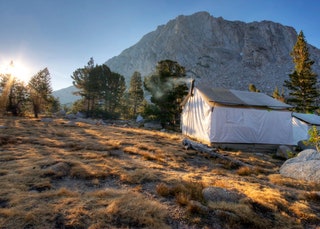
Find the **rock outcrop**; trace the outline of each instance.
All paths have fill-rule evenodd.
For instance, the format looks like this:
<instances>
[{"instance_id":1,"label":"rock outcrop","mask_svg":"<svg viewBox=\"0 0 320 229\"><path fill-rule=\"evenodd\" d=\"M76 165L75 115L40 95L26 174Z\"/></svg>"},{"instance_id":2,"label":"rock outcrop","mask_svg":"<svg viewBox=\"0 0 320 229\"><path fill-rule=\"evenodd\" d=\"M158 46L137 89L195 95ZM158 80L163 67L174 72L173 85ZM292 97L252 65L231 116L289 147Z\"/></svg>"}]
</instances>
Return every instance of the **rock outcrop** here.
<instances>
[{"instance_id":1,"label":"rock outcrop","mask_svg":"<svg viewBox=\"0 0 320 229\"><path fill-rule=\"evenodd\" d=\"M261 92L272 93L276 86L281 89L285 79L288 79L288 75L294 68L290 53L296 41L297 33L294 28L269 21L246 23L238 21L227 21L220 17L216 18L205 12L201 12L188 16L180 16L164 25L159 26L156 30L147 34L136 44L125 50L118 56L109 59L106 63L113 72L117 72L125 76L128 83L134 71L139 71L144 77L153 72L157 62L166 59L174 60L186 68L189 78L195 78L197 82L205 82L214 87L222 87L241 90L247 90L250 83L254 84ZM309 45L310 58L315 61L314 70L320 76L320 50Z\"/></svg>"},{"instance_id":2,"label":"rock outcrop","mask_svg":"<svg viewBox=\"0 0 320 229\"><path fill-rule=\"evenodd\" d=\"M295 157L288 160L281 166L280 170L280 174L285 177L288 177L296 179L308 181L320 183L320 153L315 150L311 149L308 149L301 152Z\"/></svg>"}]
</instances>

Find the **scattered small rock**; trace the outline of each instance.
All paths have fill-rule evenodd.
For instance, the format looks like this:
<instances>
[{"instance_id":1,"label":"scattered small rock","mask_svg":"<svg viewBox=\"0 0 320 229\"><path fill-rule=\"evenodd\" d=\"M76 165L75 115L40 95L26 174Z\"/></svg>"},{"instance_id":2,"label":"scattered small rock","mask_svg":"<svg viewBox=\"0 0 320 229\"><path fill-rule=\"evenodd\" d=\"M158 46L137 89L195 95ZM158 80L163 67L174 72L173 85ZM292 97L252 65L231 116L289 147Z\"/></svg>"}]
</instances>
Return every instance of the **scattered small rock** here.
<instances>
[{"instance_id":1,"label":"scattered small rock","mask_svg":"<svg viewBox=\"0 0 320 229\"><path fill-rule=\"evenodd\" d=\"M48 123L54 122L53 121L53 119L51 118L43 118L42 117L41 122Z\"/></svg>"},{"instance_id":2,"label":"scattered small rock","mask_svg":"<svg viewBox=\"0 0 320 229\"><path fill-rule=\"evenodd\" d=\"M59 162L46 168L47 174L49 174L54 177L59 178L66 176L69 174L71 167L65 162Z\"/></svg>"},{"instance_id":3,"label":"scattered small rock","mask_svg":"<svg viewBox=\"0 0 320 229\"><path fill-rule=\"evenodd\" d=\"M64 124L64 125L68 127L76 127L77 125L74 121L70 121Z\"/></svg>"},{"instance_id":4,"label":"scattered small rock","mask_svg":"<svg viewBox=\"0 0 320 229\"><path fill-rule=\"evenodd\" d=\"M78 117L74 114L67 114L66 117L68 119L75 119Z\"/></svg>"},{"instance_id":5,"label":"scattered small rock","mask_svg":"<svg viewBox=\"0 0 320 229\"><path fill-rule=\"evenodd\" d=\"M230 202L237 202L241 199L245 197L244 195L239 193L235 191L229 190L224 188L211 186L212 187L208 187L202 190L203 198L204 196L205 201L210 202L208 201L217 202L221 201Z\"/></svg>"},{"instance_id":6,"label":"scattered small rock","mask_svg":"<svg viewBox=\"0 0 320 229\"><path fill-rule=\"evenodd\" d=\"M136 119L136 122L139 123L143 122L144 120L142 116L140 115L138 115Z\"/></svg>"},{"instance_id":7,"label":"scattered small rock","mask_svg":"<svg viewBox=\"0 0 320 229\"><path fill-rule=\"evenodd\" d=\"M144 127L150 129L160 130L163 129L161 124L160 122L152 121L153 122L148 122L144 123Z\"/></svg>"},{"instance_id":8,"label":"scattered small rock","mask_svg":"<svg viewBox=\"0 0 320 229\"><path fill-rule=\"evenodd\" d=\"M288 159L292 157L293 156L292 149L289 147L285 145L281 145L277 148L276 155L278 157L282 157L280 158Z\"/></svg>"},{"instance_id":9,"label":"scattered small rock","mask_svg":"<svg viewBox=\"0 0 320 229\"><path fill-rule=\"evenodd\" d=\"M194 200L190 200L188 204L189 204L189 208L192 209L194 209L194 211L202 213L204 213L208 212L209 208L206 206L205 206L199 202Z\"/></svg>"}]
</instances>

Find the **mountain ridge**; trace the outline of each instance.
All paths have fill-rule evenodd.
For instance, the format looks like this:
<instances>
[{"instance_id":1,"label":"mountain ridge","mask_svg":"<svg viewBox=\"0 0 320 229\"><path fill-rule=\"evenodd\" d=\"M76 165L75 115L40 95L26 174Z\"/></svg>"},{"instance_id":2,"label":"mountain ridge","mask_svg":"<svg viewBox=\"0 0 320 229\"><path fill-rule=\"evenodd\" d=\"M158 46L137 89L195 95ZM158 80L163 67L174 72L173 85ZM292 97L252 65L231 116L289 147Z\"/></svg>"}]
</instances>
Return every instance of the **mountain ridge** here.
<instances>
[{"instance_id":1,"label":"mountain ridge","mask_svg":"<svg viewBox=\"0 0 320 229\"><path fill-rule=\"evenodd\" d=\"M247 90L250 82L263 92L270 93L274 90L275 86L282 87L283 82L294 68L290 53L296 41L297 33L293 27L285 26L275 22L265 20L260 22L253 22L247 23L239 21L231 21L225 20L221 17L215 18L207 12L198 12L188 16L181 15L171 20L166 24L158 26L156 30L146 34L134 45L126 49L118 55L105 62L111 70L124 75L128 83L134 71L138 71L145 77L153 72L157 62L166 59L174 60L186 68L189 77L195 78L197 81L209 83L212 87L220 87L243 90ZM320 50L309 44L310 59L315 60L314 71L320 73Z\"/></svg>"},{"instance_id":2,"label":"mountain ridge","mask_svg":"<svg viewBox=\"0 0 320 229\"><path fill-rule=\"evenodd\" d=\"M186 68L188 78L192 78L201 83L205 83L210 86L241 90L248 90L249 84L253 84L262 92L269 94L277 87L281 90L284 80L289 79L288 75L294 70L294 64L290 55L297 38L297 32L293 27L266 20L256 22L229 21L219 17L213 17L207 12L203 11L188 15L180 15L146 34L134 45L123 50L119 55L108 59L105 63L111 70L124 76L128 87L133 71L139 71L143 77L150 75L155 69L157 62L167 59L174 60ZM310 59L314 60L313 71L320 75L320 50L308 43Z\"/></svg>"}]
</instances>

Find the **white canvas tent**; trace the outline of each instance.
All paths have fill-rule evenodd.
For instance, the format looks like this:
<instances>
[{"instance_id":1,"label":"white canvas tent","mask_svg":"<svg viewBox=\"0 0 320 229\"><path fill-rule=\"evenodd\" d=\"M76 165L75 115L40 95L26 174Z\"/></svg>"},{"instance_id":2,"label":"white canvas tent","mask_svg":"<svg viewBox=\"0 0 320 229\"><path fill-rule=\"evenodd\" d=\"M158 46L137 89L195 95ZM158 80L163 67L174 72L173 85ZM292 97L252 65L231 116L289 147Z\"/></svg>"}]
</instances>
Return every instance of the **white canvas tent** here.
<instances>
[{"instance_id":1,"label":"white canvas tent","mask_svg":"<svg viewBox=\"0 0 320 229\"><path fill-rule=\"evenodd\" d=\"M316 126L319 131L320 129L320 116L312 114L308 114L298 113L293 112L292 115L293 135L294 142L296 145L299 141L304 140L308 140L310 136L309 135L309 129L313 127L311 126Z\"/></svg>"},{"instance_id":2,"label":"white canvas tent","mask_svg":"<svg viewBox=\"0 0 320 229\"><path fill-rule=\"evenodd\" d=\"M192 86L188 96L187 96L182 104L183 108L181 119L181 125L182 133L190 137L205 143L213 144L217 143L258 144L267 144L278 145L282 144L289 145L293 144L291 112L288 110L291 106L274 99L266 94L246 91L231 90L219 88L211 88L204 86L198 85L195 87Z\"/></svg>"}]
</instances>

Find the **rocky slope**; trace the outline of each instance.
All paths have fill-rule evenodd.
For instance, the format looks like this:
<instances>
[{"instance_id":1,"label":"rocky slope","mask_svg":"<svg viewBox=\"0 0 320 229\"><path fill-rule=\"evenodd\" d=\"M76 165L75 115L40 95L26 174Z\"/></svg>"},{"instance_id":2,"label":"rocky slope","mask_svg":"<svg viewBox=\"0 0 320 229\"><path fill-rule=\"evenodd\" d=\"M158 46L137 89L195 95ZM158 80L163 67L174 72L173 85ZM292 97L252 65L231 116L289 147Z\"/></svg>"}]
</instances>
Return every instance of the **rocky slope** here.
<instances>
[{"instance_id":1,"label":"rocky slope","mask_svg":"<svg viewBox=\"0 0 320 229\"><path fill-rule=\"evenodd\" d=\"M75 86L69 86L69 87L58 90L57 90L52 93L54 97L58 98L61 104L63 105L67 105L72 103L79 99L81 99L81 97L73 94L75 92L79 90L74 87Z\"/></svg>"},{"instance_id":2,"label":"rocky slope","mask_svg":"<svg viewBox=\"0 0 320 229\"><path fill-rule=\"evenodd\" d=\"M205 82L215 87L221 87L244 90L248 90L248 85L252 83L263 92L270 93L274 90L275 86L282 88L283 82L294 67L290 53L296 41L297 33L294 28L269 21L246 23L238 21L227 21L220 17L216 18L205 12L199 12L189 16L179 16L165 25L158 26L156 30L147 34L136 44L125 50L118 56L109 59L106 63L112 70L125 76L128 83L134 71L138 71L144 76L149 75L154 69L158 61L166 59L174 60L187 68L189 78L195 78L197 82ZM314 71L320 76L320 50L310 45L309 50L311 57L315 62Z\"/></svg>"}]
</instances>

